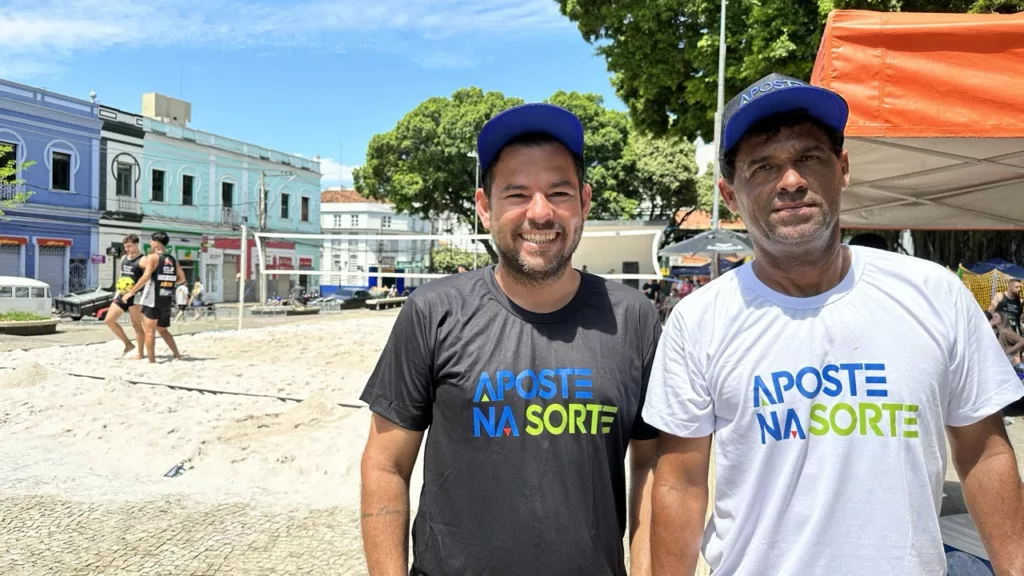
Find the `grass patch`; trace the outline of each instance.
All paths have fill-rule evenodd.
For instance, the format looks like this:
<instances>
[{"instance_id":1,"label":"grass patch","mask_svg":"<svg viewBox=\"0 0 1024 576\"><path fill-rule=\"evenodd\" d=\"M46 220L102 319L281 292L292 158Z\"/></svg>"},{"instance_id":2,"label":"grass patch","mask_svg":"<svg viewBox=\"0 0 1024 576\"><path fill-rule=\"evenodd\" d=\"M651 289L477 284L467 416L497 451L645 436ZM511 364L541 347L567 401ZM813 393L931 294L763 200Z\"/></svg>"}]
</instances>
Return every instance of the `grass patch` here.
<instances>
[{"instance_id":1,"label":"grass patch","mask_svg":"<svg viewBox=\"0 0 1024 576\"><path fill-rule=\"evenodd\" d=\"M31 321L50 320L51 318L47 316L43 316L29 312L16 311L10 312L0 313L0 322L21 321Z\"/></svg>"}]
</instances>

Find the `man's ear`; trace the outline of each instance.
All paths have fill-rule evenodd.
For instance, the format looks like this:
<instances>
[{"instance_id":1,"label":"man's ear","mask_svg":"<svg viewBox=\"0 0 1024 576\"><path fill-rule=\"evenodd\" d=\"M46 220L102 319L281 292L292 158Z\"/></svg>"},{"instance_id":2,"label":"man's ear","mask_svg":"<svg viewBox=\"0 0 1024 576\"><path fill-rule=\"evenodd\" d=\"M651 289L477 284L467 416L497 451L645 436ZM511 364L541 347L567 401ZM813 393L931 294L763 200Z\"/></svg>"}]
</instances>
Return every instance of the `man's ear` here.
<instances>
[{"instance_id":1,"label":"man's ear","mask_svg":"<svg viewBox=\"0 0 1024 576\"><path fill-rule=\"evenodd\" d=\"M719 179L718 186L722 199L731 212L737 214L739 213L735 190L734 190L724 177Z\"/></svg>"},{"instance_id":2,"label":"man's ear","mask_svg":"<svg viewBox=\"0 0 1024 576\"><path fill-rule=\"evenodd\" d=\"M485 229L490 230L490 202L483 188L477 188L475 195L475 207L480 220L480 223Z\"/></svg>"},{"instance_id":3,"label":"man's ear","mask_svg":"<svg viewBox=\"0 0 1024 576\"><path fill-rule=\"evenodd\" d=\"M850 167L848 151L844 149L839 158L839 162L843 179L843 184L842 189L844 190L850 185Z\"/></svg>"},{"instance_id":4,"label":"man's ear","mask_svg":"<svg viewBox=\"0 0 1024 576\"><path fill-rule=\"evenodd\" d=\"M592 187L588 184L584 184L581 194L582 217L584 221L586 220L592 205Z\"/></svg>"}]
</instances>

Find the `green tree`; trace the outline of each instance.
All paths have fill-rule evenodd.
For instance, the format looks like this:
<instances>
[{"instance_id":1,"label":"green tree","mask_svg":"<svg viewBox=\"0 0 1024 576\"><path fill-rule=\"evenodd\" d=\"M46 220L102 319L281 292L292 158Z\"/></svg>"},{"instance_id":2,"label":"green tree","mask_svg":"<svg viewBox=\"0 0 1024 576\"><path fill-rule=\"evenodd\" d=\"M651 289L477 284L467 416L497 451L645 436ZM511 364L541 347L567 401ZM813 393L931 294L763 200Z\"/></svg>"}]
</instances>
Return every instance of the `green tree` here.
<instances>
[{"instance_id":1,"label":"green tree","mask_svg":"<svg viewBox=\"0 0 1024 576\"><path fill-rule=\"evenodd\" d=\"M624 154L622 181L628 181L634 197L644 204L647 213L639 215L650 220L669 219L680 209L694 205L698 200L695 152L695 145L687 140L671 137L657 138L634 131L630 136L629 144Z\"/></svg>"},{"instance_id":2,"label":"green tree","mask_svg":"<svg viewBox=\"0 0 1024 576\"><path fill-rule=\"evenodd\" d=\"M391 202L398 211L431 218L448 213L467 223L473 220L474 161L466 155L475 148L476 136L487 120L498 113L524 101L495 92L485 92L476 87L458 90L450 98L436 97L426 100L400 119L392 130L372 137L368 146L365 165L354 170L354 186L363 196ZM632 129L626 113L605 108L599 95L560 91L552 95L548 102L564 107L578 116L584 128L585 142L586 179L595 191L590 217L594 219L614 219L631 218L642 200L649 200L661 211L695 199L693 148L691 144L674 140L663 144L649 138L632 141ZM488 241L485 245L493 261L497 257Z\"/></svg>"},{"instance_id":3,"label":"green tree","mask_svg":"<svg viewBox=\"0 0 1024 576\"><path fill-rule=\"evenodd\" d=\"M455 273L460 265L465 266L467 270L472 270L474 263L473 252L448 245L444 246L435 246L431 252L431 269L437 273ZM489 263L478 256L477 266L484 266Z\"/></svg>"},{"instance_id":4,"label":"green tree","mask_svg":"<svg viewBox=\"0 0 1024 576\"><path fill-rule=\"evenodd\" d=\"M0 160L7 158L6 162L0 163L0 216L4 215L3 209L12 209L26 202L32 193L16 193L17 186L24 183L24 179L18 180L14 178L20 170L24 170L33 165L34 162L17 163L13 153L13 147L0 145Z\"/></svg>"},{"instance_id":5,"label":"green tree","mask_svg":"<svg viewBox=\"0 0 1024 576\"><path fill-rule=\"evenodd\" d=\"M628 105L635 126L656 135L671 133L692 141L699 136L709 143L713 138L714 115L717 107L718 49L720 0L558 0L561 12L576 24L585 40L598 45L597 52L605 58L618 96ZM727 7L726 35L727 39L726 88L727 98L768 73L778 72L799 78L809 79L828 13L833 9L865 9L883 11L945 12L1024 12L1024 0L732 0Z\"/></svg>"}]
</instances>

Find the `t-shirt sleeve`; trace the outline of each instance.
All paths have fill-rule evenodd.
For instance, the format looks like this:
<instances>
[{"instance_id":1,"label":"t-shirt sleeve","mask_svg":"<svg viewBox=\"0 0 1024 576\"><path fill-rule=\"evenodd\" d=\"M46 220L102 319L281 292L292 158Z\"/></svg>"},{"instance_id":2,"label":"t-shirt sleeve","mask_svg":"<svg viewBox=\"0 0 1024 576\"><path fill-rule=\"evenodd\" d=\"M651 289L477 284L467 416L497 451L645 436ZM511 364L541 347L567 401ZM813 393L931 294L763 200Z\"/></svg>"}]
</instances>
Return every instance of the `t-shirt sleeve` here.
<instances>
[{"instance_id":1,"label":"t-shirt sleeve","mask_svg":"<svg viewBox=\"0 0 1024 576\"><path fill-rule=\"evenodd\" d=\"M359 399L368 404L370 410L399 426L410 430L425 431L431 422L434 392L433 379L433 339L426 312L422 303L411 297L401 309L382 353Z\"/></svg>"},{"instance_id":2,"label":"t-shirt sleeve","mask_svg":"<svg viewBox=\"0 0 1024 576\"><path fill-rule=\"evenodd\" d=\"M644 355L640 397L636 414L630 436L634 440L649 440L659 437L658 430L646 422L643 417L643 409L645 404L651 372L653 367L656 350L662 331L660 322L655 318L650 330L652 336Z\"/></svg>"},{"instance_id":3,"label":"t-shirt sleeve","mask_svg":"<svg viewBox=\"0 0 1024 576\"><path fill-rule=\"evenodd\" d=\"M644 421L661 431L675 436L696 438L713 434L715 427L715 419L713 397L701 371L692 342L688 342L688 333L683 315L678 312L671 314L660 339L654 359L643 414Z\"/></svg>"},{"instance_id":4,"label":"t-shirt sleeve","mask_svg":"<svg viewBox=\"0 0 1024 576\"><path fill-rule=\"evenodd\" d=\"M953 348L950 373L950 393L947 403L947 425L965 427L995 413L1024 396L1024 386L1003 351L984 313L976 303L972 295L962 283L957 282L954 316L955 322Z\"/></svg>"}]
</instances>

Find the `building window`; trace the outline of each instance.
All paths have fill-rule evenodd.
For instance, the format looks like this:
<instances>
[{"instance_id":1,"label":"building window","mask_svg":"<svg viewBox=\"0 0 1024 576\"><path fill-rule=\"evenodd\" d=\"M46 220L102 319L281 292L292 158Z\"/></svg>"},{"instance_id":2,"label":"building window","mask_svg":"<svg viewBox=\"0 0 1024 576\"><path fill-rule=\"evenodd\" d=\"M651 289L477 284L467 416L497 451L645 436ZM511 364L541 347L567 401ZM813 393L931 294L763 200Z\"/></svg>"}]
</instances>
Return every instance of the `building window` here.
<instances>
[{"instance_id":1,"label":"building window","mask_svg":"<svg viewBox=\"0 0 1024 576\"><path fill-rule=\"evenodd\" d=\"M221 197L222 203L222 207L229 208L233 206L233 195L234 183L230 182L222 182Z\"/></svg>"},{"instance_id":2,"label":"building window","mask_svg":"<svg viewBox=\"0 0 1024 576\"><path fill-rule=\"evenodd\" d=\"M118 162L116 172L116 195L122 197L133 197L133 165L124 163Z\"/></svg>"},{"instance_id":3,"label":"building window","mask_svg":"<svg viewBox=\"0 0 1024 576\"><path fill-rule=\"evenodd\" d=\"M300 216L302 222L309 222L309 206L310 202L308 197L301 197L301 212Z\"/></svg>"},{"instance_id":4,"label":"building window","mask_svg":"<svg viewBox=\"0 0 1024 576\"><path fill-rule=\"evenodd\" d=\"M358 228L359 226L359 215L353 214L350 218L350 226L353 228Z\"/></svg>"},{"instance_id":5,"label":"building window","mask_svg":"<svg viewBox=\"0 0 1024 576\"><path fill-rule=\"evenodd\" d=\"M9 148L9 151L4 151L0 152L0 168L9 168L13 169L16 167L17 149L18 151L17 144L1 141L0 142L0 147ZM5 180L9 182L16 179L16 174L12 172Z\"/></svg>"},{"instance_id":6,"label":"building window","mask_svg":"<svg viewBox=\"0 0 1024 576\"><path fill-rule=\"evenodd\" d=\"M391 228L391 216L387 215L389 216L382 216L381 219L381 228Z\"/></svg>"},{"instance_id":7,"label":"building window","mask_svg":"<svg viewBox=\"0 0 1024 576\"><path fill-rule=\"evenodd\" d=\"M63 152L51 151L51 189L59 191L71 191L71 154Z\"/></svg>"},{"instance_id":8,"label":"building window","mask_svg":"<svg viewBox=\"0 0 1024 576\"><path fill-rule=\"evenodd\" d=\"M341 228L342 226L342 215L338 214L334 214L336 215L333 215L333 227L336 228Z\"/></svg>"},{"instance_id":9,"label":"building window","mask_svg":"<svg viewBox=\"0 0 1024 576\"><path fill-rule=\"evenodd\" d=\"M286 193L282 193L281 198L281 219L289 219L289 211L290 195Z\"/></svg>"},{"instance_id":10,"label":"building window","mask_svg":"<svg viewBox=\"0 0 1024 576\"><path fill-rule=\"evenodd\" d=\"M183 175L182 182L182 205L190 206L194 204L194 177L190 175Z\"/></svg>"},{"instance_id":11,"label":"building window","mask_svg":"<svg viewBox=\"0 0 1024 576\"><path fill-rule=\"evenodd\" d=\"M155 202L164 202L164 186L165 172L162 170L154 170L152 172L152 177L151 200Z\"/></svg>"}]
</instances>

